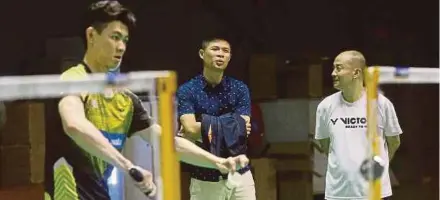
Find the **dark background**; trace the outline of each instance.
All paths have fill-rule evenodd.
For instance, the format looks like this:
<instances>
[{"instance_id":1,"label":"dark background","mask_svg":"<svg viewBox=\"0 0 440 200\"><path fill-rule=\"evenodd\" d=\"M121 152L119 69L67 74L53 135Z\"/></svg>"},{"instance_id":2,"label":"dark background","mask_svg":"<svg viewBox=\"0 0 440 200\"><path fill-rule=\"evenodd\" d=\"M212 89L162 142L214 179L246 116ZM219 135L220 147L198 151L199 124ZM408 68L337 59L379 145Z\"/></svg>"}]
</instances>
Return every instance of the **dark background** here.
<instances>
[{"instance_id":1,"label":"dark background","mask_svg":"<svg viewBox=\"0 0 440 200\"><path fill-rule=\"evenodd\" d=\"M313 56L318 57L327 56L332 58L342 49L356 49L364 52L370 64L393 65L405 65L429 67L438 67L438 0L405 1L389 0L350 1L346 0L333 1L327 0L295 1L291 0L225 0L221 1L195 0L182 1L174 0L122 0L121 2L134 10L138 20L138 27L133 33L124 62L123 70L139 70L170 69L178 71L181 82L202 69L197 54L201 39L206 36L218 33L233 38L233 60L227 72L241 79L247 79L247 62L251 54L263 52L276 54L291 59ZM92 1L77 0L73 1L59 0L49 0L31 1L18 0L14 1L3 1L0 9L2 48L1 55L3 62L0 73L6 75L16 75L50 73L59 73L59 66L43 64L46 57L55 57L46 51L46 39L75 36L84 31L78 29L82 12Z\"/></svg>"},{"instance_id":2,"label":"dark background","mask_svg":"<svg viewBox=\"0 0 440 200\"><path fill-rule=\"evenodd\" d=\"M207 36L216 34L225 35L232 39L233 57L226 73L248 83L249 77L248 69L251 56L259 53L274 54L281 61L288 60L294 63L328 58L324 63L324 95L333 92L330 77L332 59L342 50L355 49L364 53L369 64L422 67L438 67L439 9L438 0L394 0L341 0L337 1L323 0L298 1L292 0L180 0L125 0L120 2L133 9L138 19L138 28L133 32L123 64L122 71L153 70L177 70L179 84L200 72L202 67L197 54L202 39ZM57 74L61 72L61 67L68 65L82 58L82 50L76 47L80 44L64 43L57 39L77 36L84 31L78 29L82 12L92 1L76 0L72 1L60 0L3 0L0 5L0 31L2 64L0 68L0 75ZM413 192L429 193L435 196L419 199L438 199L439 105L439 85L388 85L382 87L386 95L394 103L403 131L402 144L391 166L404 187L425 187ZM49 44L47 40L56 41ZM423 186L426 182L430 186Z\"/></svg>"}]
</instances>

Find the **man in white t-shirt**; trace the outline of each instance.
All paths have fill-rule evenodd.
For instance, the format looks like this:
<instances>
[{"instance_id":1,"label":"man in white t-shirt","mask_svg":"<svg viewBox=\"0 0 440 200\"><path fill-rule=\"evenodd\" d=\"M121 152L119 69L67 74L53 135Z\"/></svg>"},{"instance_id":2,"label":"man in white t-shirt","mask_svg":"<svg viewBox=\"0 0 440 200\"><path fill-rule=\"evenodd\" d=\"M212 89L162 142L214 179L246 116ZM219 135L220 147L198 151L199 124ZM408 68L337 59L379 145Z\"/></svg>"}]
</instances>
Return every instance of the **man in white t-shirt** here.
<instances>
[{"instance_id":1,"label":"man in white t-shirt","mask_svg":"<svg viewBox=\"0 0 440 200\"><path fill-rule=\"evenodd\" d=\"M370 143L367 136L367 118L366 105L367 101L366 93L363 83L363 71L366 67L366 62L364 57L359 51L346 51L339 54L334 61L334 68L332 74L334 87L340 91L325 98L318 106L316 114L316 122L315 137L328 156L328 163L326 176L325 197L328 200L368 200L369 183L362 176L360 172L360 167L363 161L369 157ZM388 171L389 163L400 144L400 139L399 135L402 133L393 104L383 95L379 94L377 102L378 106L378 133L380 136L380 156L383 160L385 164L385 169L381 178L381 190L383 199L388 199L392 194L391 184Z\"/></svg>"}]
</instances>

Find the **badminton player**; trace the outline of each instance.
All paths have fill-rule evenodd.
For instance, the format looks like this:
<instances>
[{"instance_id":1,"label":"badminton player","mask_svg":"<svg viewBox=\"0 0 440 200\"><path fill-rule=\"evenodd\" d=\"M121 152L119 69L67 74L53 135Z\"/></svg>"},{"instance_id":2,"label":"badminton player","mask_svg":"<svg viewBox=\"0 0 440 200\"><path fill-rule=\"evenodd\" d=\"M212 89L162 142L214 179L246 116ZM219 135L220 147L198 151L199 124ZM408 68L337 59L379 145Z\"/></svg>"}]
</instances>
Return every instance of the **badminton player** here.
<instances>
[{"instance_id":1,"label":"badminton player","mask_svg":"<svg viewBox=\"0 0 440 200\"><path fill-rule=\"evenodd\" d=\"M161 129L142 106L140 101L136 95L127 90L120 91L110 91L104 94L91 94L71 95L63 97L58 104L58 109L64 131L67 134L59 133L48 136L46 152L46 166L45 199L62 200L110 200L107 182L114 166L126 172L134 168L141 172L144 181L134 183L144 192L154 195L155 189L152 174L148 171L137 166L120 153L127 137L138 135L149 142L149 138L154 134L160 134ZM84 31L87 47L83 61L71 67L61 75L62 80L85 79L89 73L106 73L119 67L129 40L129 32L135 24L135 18L132 12L124 7L116 1L100 1L91 5L89 11L87 19L87 27ZM196 165L229 171L235 169L236 161L248 162L245 157L227 158L220 158L209 153L183 138L176 138L176 144L179 157L184 161Z\"/></svg>"},{"instance_id":2,"label":"badminton player","mask_svg":"<svg viewBox=\"0 0 440 200\"><path fill-rule=\"evenodd\" d=\"M328 162L325 186L325 199L332 200L368 200L368 183L362 176L360 172L360 168L363 161L369 157L368 151L370 144L367 135L367 97L365 89L363 85L363 71L366 67L366 62L364 57L359 51L344 51L337 56L333 62L334 68L332 74L334 87L339 91L325 98L318 106L316 113L316 122L315 137L328 155ZM399 136L402 132L394 107L390 100L380 93L377 100L378 112L378 133L380 137L380 156L384 162L385 170L381 178L381 197L386 200L392 196L392 191L388 169L390 160L392 159L400 144L400 138Z\"/></svg>"}]
</instances>

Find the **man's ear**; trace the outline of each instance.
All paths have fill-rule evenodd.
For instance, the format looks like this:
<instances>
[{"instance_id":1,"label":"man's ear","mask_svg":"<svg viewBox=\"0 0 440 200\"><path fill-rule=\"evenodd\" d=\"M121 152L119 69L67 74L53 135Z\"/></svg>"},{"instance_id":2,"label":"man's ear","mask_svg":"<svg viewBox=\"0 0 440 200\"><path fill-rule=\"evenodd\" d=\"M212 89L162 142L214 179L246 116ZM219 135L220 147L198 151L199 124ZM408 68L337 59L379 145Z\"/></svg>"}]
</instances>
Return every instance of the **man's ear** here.
<instances>
[{"instance_id":1,"label":"man's ear","mask_svg":"<svg viewBox=\"0 0 440 200\"><path fill-rule=\"evenodd\" d=\"M356 68L354 71L354 78L357 79L361 77L362 75L362 70L360 68Z\"/></svg>"},{"instance_id":2,"label":"man's ear","mask_svg":"<svg viewBox=\"0 0 440 200\"><path fill-rule=\"evenodd\" d=\"M85 32L86 35L86 39L88 44L93 44L94 36L95 32L96 33L94 28L92 27L88 27Z\"/></svg>"},{"instance_id":3,"label":"man's ear","mask_svg":"<svg viewBox=\"0 0 440 200\"><path fill-rule=\"evenodd\" d=\"M204 57L204 53L205 53L203 49L200 49L199 52L199 56L202 60Z\"/></svg>"}]
</instances>

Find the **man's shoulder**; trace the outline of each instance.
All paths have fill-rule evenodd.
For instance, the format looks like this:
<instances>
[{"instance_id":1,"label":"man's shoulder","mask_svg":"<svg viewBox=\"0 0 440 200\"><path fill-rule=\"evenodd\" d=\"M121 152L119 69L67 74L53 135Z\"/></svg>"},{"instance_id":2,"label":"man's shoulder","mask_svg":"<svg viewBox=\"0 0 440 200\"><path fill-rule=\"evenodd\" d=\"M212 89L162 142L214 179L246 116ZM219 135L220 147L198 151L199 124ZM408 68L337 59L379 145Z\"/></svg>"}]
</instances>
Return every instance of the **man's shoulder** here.
<instances>
[{"instance_id":1,"label":"man's shoulder","mask_svg":"<svg viewBox=\"0 0 440 200\"><path fill-rule=\"evenodd\" d=\"M130 98L131 100L136 101L140 101L140 97L136 94L130 90L128 89L124 89L123 91L122 89L122 94L123 94Z\"/></svg>"},{"instance_id":2,"label":"man's shoulder","mask_svg":"<svg viewBox=\"0 0 440 200\"><path fill-rule=\"evenodd\" d=\"M230 76L225 76L226 79L232 84L237 85L235 86L240 86L247 87L247 84L240 80Z\"/></svg>"},{"instance_id":3,"label":"man's shoulder","mask_svg":"<svg viewBox=\"0 0 440 200\"><path fill-rule=\"evenodd\" d=\"M196 75L198 76L193 77L182 84L178 87L177 92L181 92L190 91L195 89L199 87L201 83L200 76L201 75Z\"/></svg>"},{"instance_id":4,"label":"man's shoulder","mask_svg":"<svg viewBox=\"0 0 440 200\"><path fill-rule=\"evenodd\" d=\"M197 78L195 77L193 78L192 78L188 80L179 86L182 87L190 87L196 84L197 82Z\"/></svg>"},{"instance_id":5,"label":"man's shoulder","mask_svg":"<svg viewBox=\"0 0 440 200\"><path fill-rule=\"evenodd\" d=\"M196 84L194 79L191 79L187 81L182 84L177 88L177 91L178 93L190 91L198 84Z\"/></svg>"},{"instance_id":6,"label":"man's shoulder","mask_svg":"<svg viewBox=\"0 0 440 200\"><path fill-rule=\"evenodd\" d=\"M386 110L391 107L394 107L393 103L385 96L382 94L380 93L378 94L377 103L379 110L380 111L384 112Z\"/></svg>"},{"instance_id":7,"label":"man's shoulder","mask_svg":"<svg viewBox=\"0 0 440 200\"><path fill-rule=\"evenodd\" d=\"M384 95L380 93L378 95L378 103L381 104L387 104L391 103L392 105L392 102Z\"/></svg>"},{"instance_id":8,"label":"man's shoulder","mask_svg":"<svg viewBox=\"0 0 440 200\"><path fill-rule=\"evenodd\" d=\"M338 102L340 98L341 92L339 91L325 97L324 98L318 105L318 109L327 109Z\"/></svg>"},{"instance_id":9,"label":"man's shoulder","mask_svg":"<svg viewBox=\"0 0 440 200\"><path fill-rule=\"evenodd\" d=\"M69 67L68 69L61 74L61 79L64 80L70 80L79 79L83 78L87 76L87 73L84 66L81 64L77 64L77 65Z\"/></svg>"},{"instance_id":10,"label":"man's shoulder","mask_svg":"<svg viewBox=\"0 0 440 200\"><path fill-rule=\"evenodd\" d=\"M227 81L228 82L227 87L232 88L234 90L241 92L245 92L249 91L247 84L240 80L229 76L225 76L225 78Z\"/></svg>"}]
</instances>

